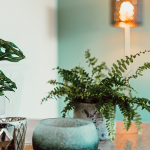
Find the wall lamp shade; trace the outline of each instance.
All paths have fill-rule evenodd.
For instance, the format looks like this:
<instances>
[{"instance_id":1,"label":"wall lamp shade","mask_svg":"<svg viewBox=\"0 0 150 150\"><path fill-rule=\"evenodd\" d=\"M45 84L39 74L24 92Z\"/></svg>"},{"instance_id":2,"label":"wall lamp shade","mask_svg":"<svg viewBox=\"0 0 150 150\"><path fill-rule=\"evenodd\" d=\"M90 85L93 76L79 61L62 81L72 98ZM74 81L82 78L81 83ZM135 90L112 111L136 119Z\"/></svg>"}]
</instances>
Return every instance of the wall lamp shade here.
<instances>
[{"instance_id":1,"label":"wall lamp shade","mask_svg":"<svg viewBox=\"0 0 150 150\"><path fill-rule=\"evenodd\" d=\"M123 28L128 25L128 26L132 28L132 27L136 27L141 25L142 23L142 1L144 0L111 0L111 24L116 27Z\"/></svg>"}]
</instances>

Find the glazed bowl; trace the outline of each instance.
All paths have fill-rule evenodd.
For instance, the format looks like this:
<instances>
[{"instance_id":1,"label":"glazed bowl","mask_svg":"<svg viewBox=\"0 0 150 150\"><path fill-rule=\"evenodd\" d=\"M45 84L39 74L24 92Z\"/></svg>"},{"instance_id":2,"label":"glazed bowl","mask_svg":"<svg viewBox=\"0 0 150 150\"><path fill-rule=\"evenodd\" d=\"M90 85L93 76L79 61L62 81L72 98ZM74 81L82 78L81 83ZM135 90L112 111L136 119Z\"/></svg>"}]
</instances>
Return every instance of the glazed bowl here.
<instances>
[{"instance_id":1,"label":"glazed bowl","mask_svg":"<svg viewBox=\"0 0 150 150\"><path fill-rule=\"evenodd\" d=\"M97 150L98 148L98 144L99 140L97 131L95 125L90 121L82 119L68 118L50 118L42 120L36 125L36 126L33 133L32 140L33 149L36 150L51 150L49 149L56 150L75 150L79 149L86 150Z\"/></svg>"}]
</instances>

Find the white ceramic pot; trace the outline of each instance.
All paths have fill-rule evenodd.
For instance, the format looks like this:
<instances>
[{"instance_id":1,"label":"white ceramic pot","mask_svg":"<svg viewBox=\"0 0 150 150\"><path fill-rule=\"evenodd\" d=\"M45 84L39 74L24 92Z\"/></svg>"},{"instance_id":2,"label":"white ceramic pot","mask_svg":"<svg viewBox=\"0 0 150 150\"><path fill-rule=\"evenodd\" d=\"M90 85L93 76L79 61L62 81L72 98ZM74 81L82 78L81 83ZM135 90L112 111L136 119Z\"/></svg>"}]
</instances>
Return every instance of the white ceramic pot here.
<instances>
[{"instance_id":1,"label":"white ceramic pot","mask_svg":"<svg viewBox=\"0 0 150 150\"><path fill-rule=\"evenodd\" d=\"M6 109L5 100L5 96L3 95L1 96L0 97L0 117L3 117L5 113L5 107Z\"/></svg>"},{"instance_id":2,"label":"white ceramic pot","mask_svg":"<svg viewBox=\"0 0 150 150\"><path fill-rule=\"evenodd\" d=\"M91 121L95 124L98 134L99 138L99 140L109 140L108 131L106 127L106 121L105 117L102 116L102 115L97 109L95 105L96 104L84 103L78 103L76 107L74 109L74 118L78 118L85 119ZM114 129L115 131L116 127L116 120L115 118L114 125L115 123Z\"/></svg>"}]
</instances>

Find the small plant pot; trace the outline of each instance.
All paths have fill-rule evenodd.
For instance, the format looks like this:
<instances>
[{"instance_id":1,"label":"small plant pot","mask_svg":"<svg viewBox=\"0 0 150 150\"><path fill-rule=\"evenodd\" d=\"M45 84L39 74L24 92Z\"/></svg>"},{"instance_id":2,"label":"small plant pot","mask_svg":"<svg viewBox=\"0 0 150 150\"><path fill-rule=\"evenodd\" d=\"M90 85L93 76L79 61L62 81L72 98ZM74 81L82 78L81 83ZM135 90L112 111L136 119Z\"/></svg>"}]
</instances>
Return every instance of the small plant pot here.
<instances>
[{"instance_id":1,"label":"small plant pot","mask_svg":"<svg viewBox=\"0 0 150 150\"><path fill-rule=\"evenodd\" d=\"M66 118L50 118L42 120L36 125L36 126L33 133L32 140L33 149L36 150L77 150L81 149L86 150L97 150L99 141L98 138L98 134L95 125L90 121L82 119Z\"/></svg>"},{"instance_id":2,"label":"small plant pot","mask_svg":"<svg viewBox=\"0 0 150 150\"><path fill-rule=\"evenodd\" d=\"M5 96L3 95L1 96L0 97L0 117L5 114Z\"/></svg>"},{"instance_id":3,"label":"small plant pot","mask_svg":"<svg viewBox=\"0 0 150 150\"><path fill-rule=\"evenodd\" d=\"M7 123L11 125L14 125L14 136L12 141L10 145L7 150L23 150L25 142L25 138L27 126L27 120L26 118L16 117L8 117L6 118L0 118L0 123Z\"/></svg>"},{"instance_id":4,"label":"small plant pot","mask_svg":"<svg viewBox=\"0 0 150 150\"><path fill-rule=\"evenodd\" d=\"M106 121L105 117L103 117L101 113L97 110L96 105L97 104L83 103L78 103L76 107L74 109L74 118L78 118L85 119L91 121L95 124L98 134L99 138L99 140L109 140L108 129L107 131L106 125ZM114 130L116 130L116 119L114 119Z\"/></svg>"}]
</instances>

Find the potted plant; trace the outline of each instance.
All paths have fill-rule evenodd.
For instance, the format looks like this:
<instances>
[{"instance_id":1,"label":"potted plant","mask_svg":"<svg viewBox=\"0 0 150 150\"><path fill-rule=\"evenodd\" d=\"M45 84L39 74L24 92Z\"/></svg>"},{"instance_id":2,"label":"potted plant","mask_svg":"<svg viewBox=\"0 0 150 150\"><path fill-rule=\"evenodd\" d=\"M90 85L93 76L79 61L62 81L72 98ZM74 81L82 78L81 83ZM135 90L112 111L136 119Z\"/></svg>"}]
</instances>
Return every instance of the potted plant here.
<instances>
[{"instance_id":1,"label":"potted plant","mask_svg":"<svg viewBox=\"0 0 150 150\"><path fill-rule=\"evenodd\" d=\"M3 39L0 39L0 61L7 61L14 62L18 62L23 59L25 58L25 57L20 49L13 43L8 41L4 41ZM4 73L0 70L0 115L4 114L5 112L5 97L9 100L4 94L4 91L15 91L13 90L17 89L16 84L7 77L6 77Z\"/></svg>"},{"instance_id":2,"label":"potted plant","mask_svg":"<svg viewBox=\"0 0 150 150\"><path fill-rule=\"evenodd\" d=\"M48 96L42 99L41 103L48 100L53 98L57 99L61 97L65 97L64 102L68 102L66 106L61 113L63 113L62 118L66 116L67 111L74 109L74 113L77 112L81 105L86 104L90 104L90 111L93 107L93 111L96 115L95 118L97 119L102 118L102 120L99 120L99 124L97 125L94 118L92 120L95 125L99 127L102 121L102 127L106 126L109 135L109 139L113 141L115 137L115 106L118 105L124 117L125 130L128 130L131 124L131 121L135 121L139 133L141 130L140 124L142 123L140 120L140 115L136 111L139 106L140 106L150 112L150 102L147 98L132 97L131 90L136 92L134 88L130 86L129 80L132 78L136 79L138 76L142 76L142 71L147 70L145 69L150 69L150 63L148 62L138 68L135 73L127 78L123 75L125 70L127 70L126 66L133 62L134 59L142 53L150 52L150 50L146 50L142 52L130 56L129 58L127 55L125 60L123 59L117 60L117 64L113 63L110 71L106 65L104 61L99 65L95 66L97 60L94 56L92 59L90 53L88 49L85 53L85 57L87 61L89 68L91 65L92 69L91 74L85 71L80 65L70 70L62 69L57 67L58 72L63 79L63 82L58 82L55 80L51 80L47 82L53 85L57 85L56 88L48 93ZM128 90L130 94L126 95L124 94L124 90ZM90 113L86 111L80 113L84 113L89 117ZM106 75L101 71L105 70L109 73ZM79 116L78 114L74 114L74 117ZM84 118L85 116L80 115L80 118ZM97 131L101 134L102 132ZM101 129L97 127L97 129Z\"/></svg>"}]
</instances>

